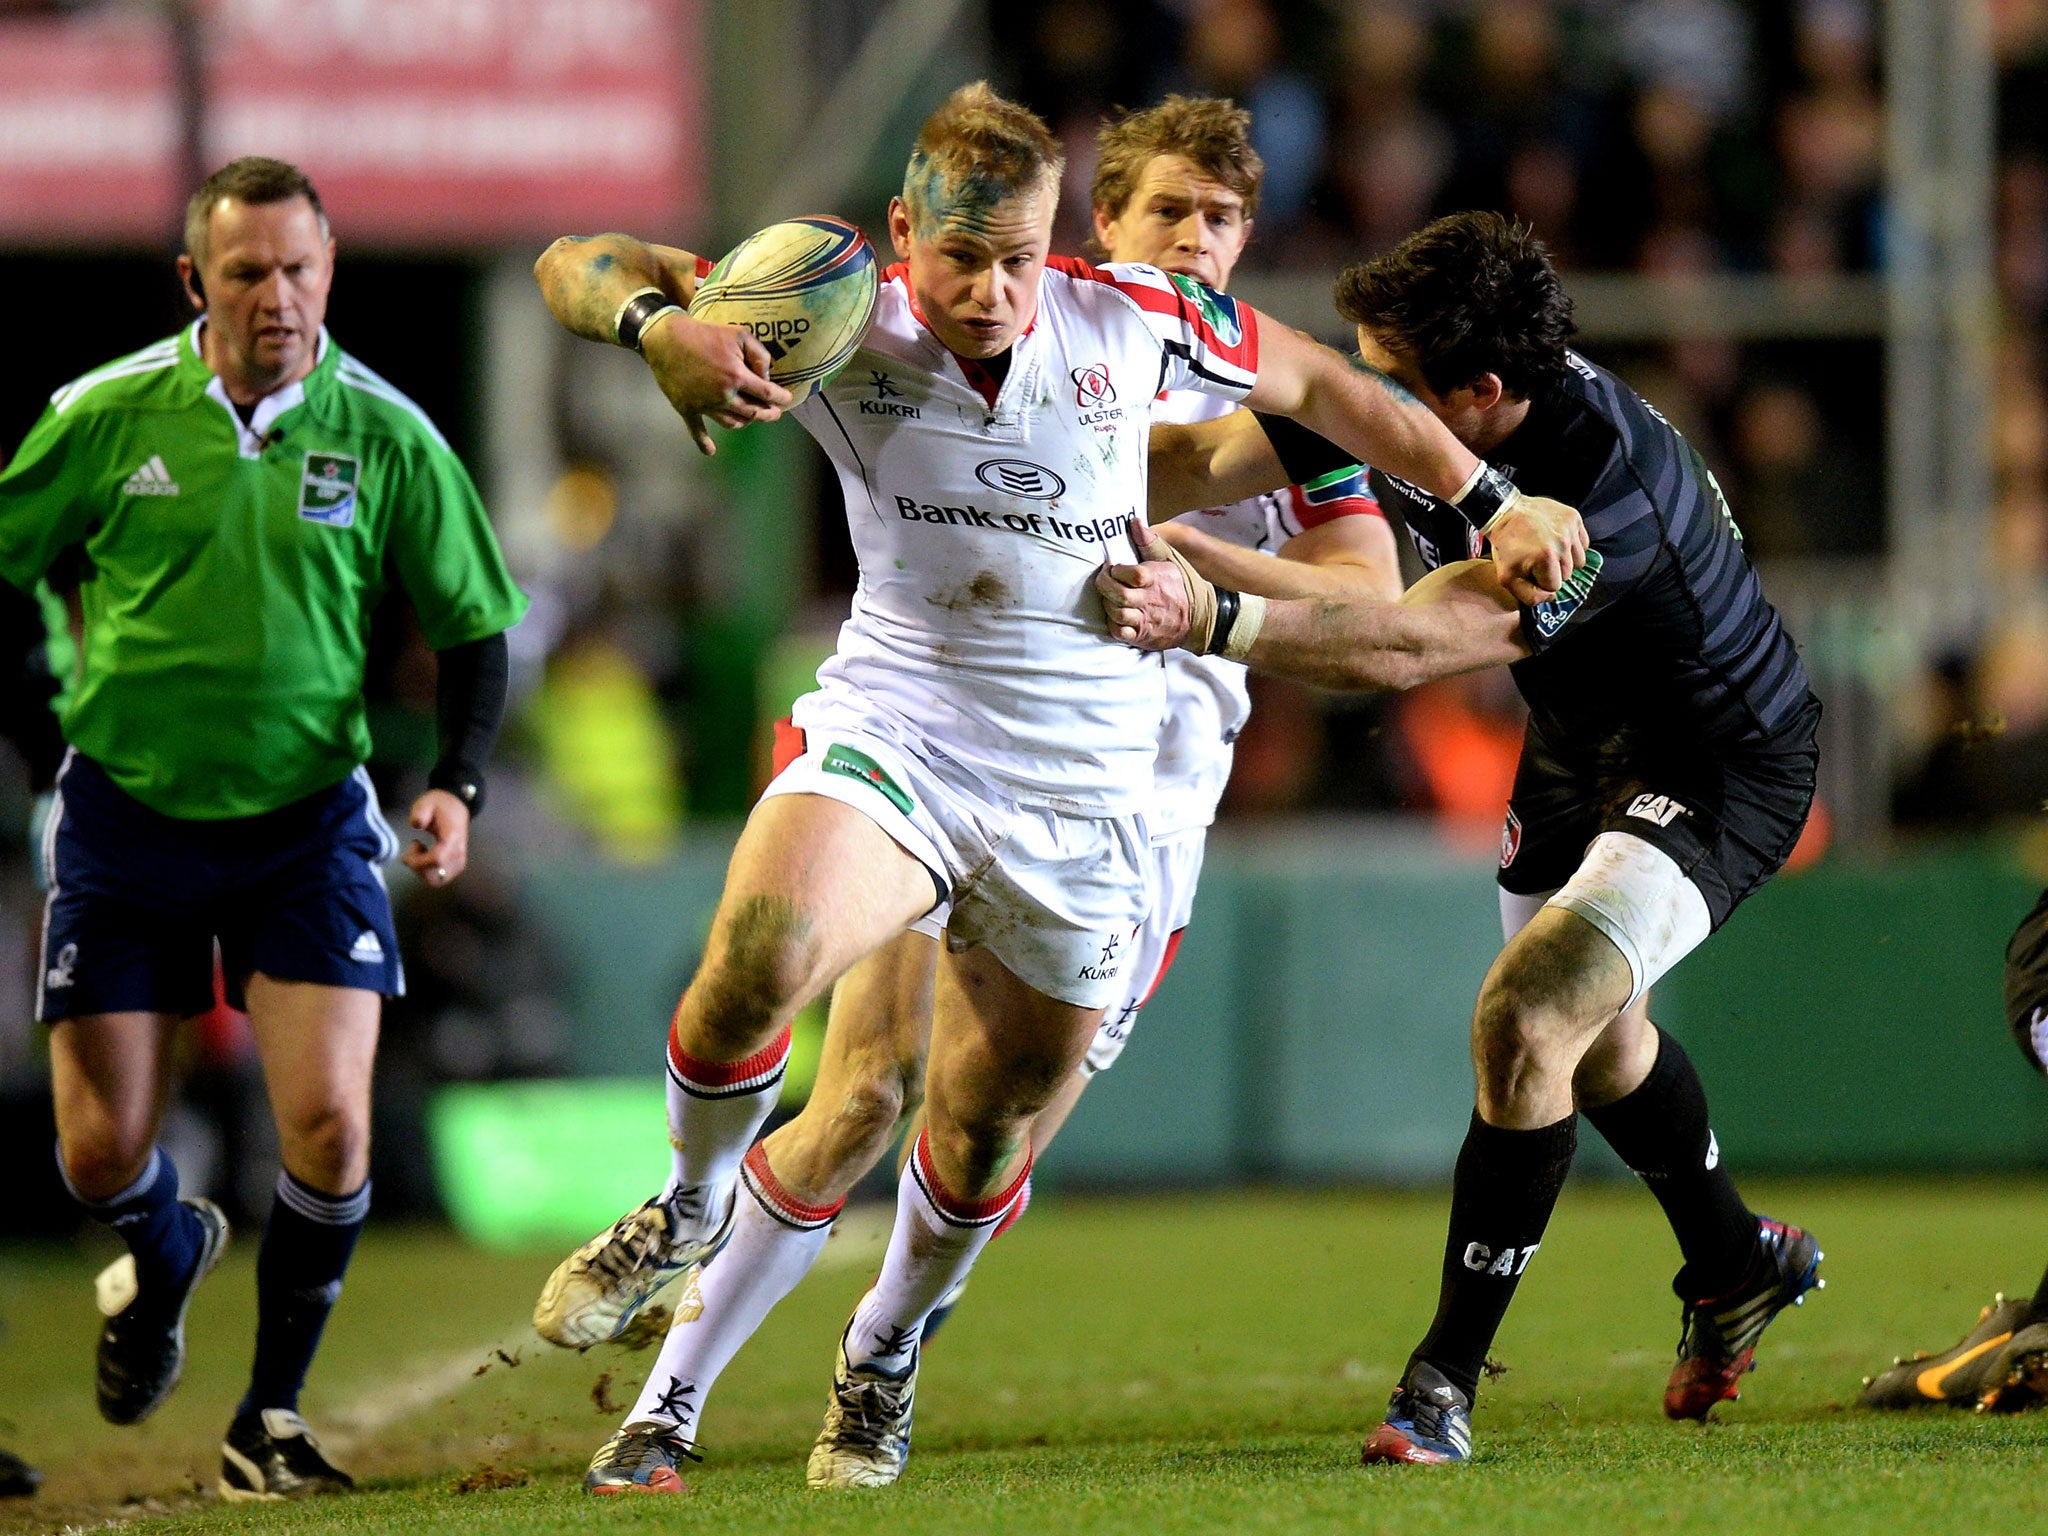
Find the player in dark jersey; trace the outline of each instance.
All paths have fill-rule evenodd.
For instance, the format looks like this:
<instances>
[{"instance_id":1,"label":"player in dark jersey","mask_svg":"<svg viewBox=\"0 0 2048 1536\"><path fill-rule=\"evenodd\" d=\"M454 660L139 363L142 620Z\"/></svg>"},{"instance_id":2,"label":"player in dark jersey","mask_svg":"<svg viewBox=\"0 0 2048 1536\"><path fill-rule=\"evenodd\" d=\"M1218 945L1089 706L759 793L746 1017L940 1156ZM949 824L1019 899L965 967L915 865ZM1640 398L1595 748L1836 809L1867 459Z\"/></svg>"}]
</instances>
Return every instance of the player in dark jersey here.
<instances>
[{"instance_id":1,"label":"player in dark jersey","mask_svg":"<svg viewBox=\"0 0 2048 1536\"><path fill-rule=\"evenodd\" d=\"M1151 649L1176 642L1248 656L1252 666L1332 686L1397 686L1507 661L1531 713L1504 832L1499 880L1506 944L1484 982L1472 1026L1479 1100L1457 1165L1438 1313L1364 1451L1366 1461L1463 1461L1478 1377L1519 1277L1535 1254L1573 1154L1581 1111L1649 1185L1670 1219L1685 1261L1673 1285L1685 1307L1680 1357L1664 1399L1672 1418L1699 1418L1734 1393L1767 1321L1817 1284L1818 1249L1809 1233L1753 1214L1723 1168L1699 1080L1681 1047L1648 1020L1646 990L1784 863L1803 826L1814 791L1818 710L1793 643L1765 598L1713 476L1679 433L1617 378L1567 350L1571 307L1539 242L1498 215L1469 213L1440 221L1339 280L1338 309L1358 327L1363 363L1411 391L1520 489L1579 505L1593 545L1583 566L1548 603L1520 609L1481 562L1484 529L1458 509L1382 473L1372 478L1383 505L1403 518L1431 573L1397 604L1282 601L1206 587L1202 537L1167 534L1180 562L1111 569L1098 580L1113 634ZM1238 414L1206 427L1154 428L1155 507L1188 493L1160 461L1171 454L1238 489L1312 475L1337 453L1313 437Z\"/></svg>"},{"instance_id":2,"label":"player in dark jersey","mask_svg":"<svg viewBox=\"0 0 2048 1536\"><path fill-rule=\"evenodd\" d=\"M1988 1412L2014 1412L2048 1403L2048 1273L2030 1297L1995 1296L1963 1339L1945 1351L1899 1359L1876 1379L1865 1378L1860 1404L1876 1409L1902 1409L1943 1403ZM2012 936L2005 955L2004 997L2007 1020L2022 1053L2037 1072L2048 1074L2048 889L2044 891Z\"/></svg>"}]
</instances>

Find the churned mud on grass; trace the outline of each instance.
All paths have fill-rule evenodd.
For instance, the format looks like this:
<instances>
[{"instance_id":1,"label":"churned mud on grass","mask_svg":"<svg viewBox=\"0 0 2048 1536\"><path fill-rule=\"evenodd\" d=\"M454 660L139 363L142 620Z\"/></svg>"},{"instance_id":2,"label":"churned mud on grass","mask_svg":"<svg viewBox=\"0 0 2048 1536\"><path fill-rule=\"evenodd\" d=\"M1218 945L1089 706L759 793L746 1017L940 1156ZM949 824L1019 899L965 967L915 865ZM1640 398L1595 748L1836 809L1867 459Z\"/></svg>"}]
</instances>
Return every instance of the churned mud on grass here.
<instances>
[{"instance_id":1,"label":"churned mud on grass","mask_svg":"<svg viewBox=\"0 0 2048 1536\"><path fill-rule=\"evenodd\" d=\"M531 1474L523 1467L501 1469L489 1462L457 1478L449 1484L449 1490L456 1494L469 1494L522 1487L532 1482Z\"/></svg>"}]
</instances>

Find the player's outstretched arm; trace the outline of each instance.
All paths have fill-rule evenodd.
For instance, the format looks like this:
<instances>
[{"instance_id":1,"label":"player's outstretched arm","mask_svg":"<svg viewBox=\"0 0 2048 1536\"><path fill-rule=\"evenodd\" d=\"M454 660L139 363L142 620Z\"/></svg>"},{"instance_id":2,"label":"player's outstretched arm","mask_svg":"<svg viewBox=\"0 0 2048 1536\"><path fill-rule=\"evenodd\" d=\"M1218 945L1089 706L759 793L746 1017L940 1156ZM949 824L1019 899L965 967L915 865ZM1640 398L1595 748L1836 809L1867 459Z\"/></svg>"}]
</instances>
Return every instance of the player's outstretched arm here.
<instances>
[{"instance_id":1,"label":"player's outstretched arm","mask_svg":"<svg viewBox=\"0 0 2048 1536\"><path fill-rule=\"evenodd\" d=\"M1189 558L1212 584L1273 599L1317 598L1338 601L1396 601L1403 595L1398 558L1392 530L1382 516L1341 516L1288 539L1278 552L1279 558L1205 534L1179 522L1156 526L1153 532Z\"/></svg>"},{"instance_id":2,"label":"player's outstretched arm","mask_svg":"<svg viewBox=\"0 0 2048 1536\"><path fill-rule=\"evenodd\" d=\"M698 259L689 251L649 244L621 234L558 238L537 260L534 274L550 310L569 331L591 340L626 346L643 354L665 396L686 421L699 448L708 455L716 450L701 420L703 416L729 428L776 418L793 397L768 377L771 358L757 337L741 328L692 320L685 309L698 283Z\"/></svg>"},{"instance_id":3,"label":"player's outstretched arm","mask_svg":"<svg viewBox=\"0 0 2048 1536\"><path fill-rule=\"evenodd\" d=\"M1132 524L1132 536L1145 560L1138 566L1107 566L1096 577L1111 636L1143 650L1185 649L1231 656L1257 669L1344 690L1405 689L1445 676L1518 660L1530 652L1521 632L1518 606L1486 561L1459 562L1430 573L1397 602L1316 598L1269 600L1215 587L1196 566L1216 542L1198 534L1176 536L1176 543L1194 548L1189 556Z\"/></svg>"},{"instance_id":4,"label":"player's outstretched arm","mask_svg":"<svg viewBox=\"0 0 2048 1536\"><path fill-rule=\"evenodd\" d=\"M1353 361L1261 315L1259 377L1245 401L1248 407L1294 418L1359 458L1466 510L1491 543L1502 582L1519 601L1533 603L1551 598L1583 560L1589 540L1576 510L1545 498L1525 497L1461 444L1421 401L1388 375Z\"/></svg>"},{"instance_id":5,"label":"player's outstretched arm","mask_svg":"<svg viewBox=\"0 0 2048 1536\"><path fill-rule=\"evenodd\" d=\"M1253 411L1237 410L1203 422L1187 424L1153 423L1148 432L1148 515L1155 524L1188 511L1221 506L1288 485L1290 477Z\"/></svg>"}]
</instances>

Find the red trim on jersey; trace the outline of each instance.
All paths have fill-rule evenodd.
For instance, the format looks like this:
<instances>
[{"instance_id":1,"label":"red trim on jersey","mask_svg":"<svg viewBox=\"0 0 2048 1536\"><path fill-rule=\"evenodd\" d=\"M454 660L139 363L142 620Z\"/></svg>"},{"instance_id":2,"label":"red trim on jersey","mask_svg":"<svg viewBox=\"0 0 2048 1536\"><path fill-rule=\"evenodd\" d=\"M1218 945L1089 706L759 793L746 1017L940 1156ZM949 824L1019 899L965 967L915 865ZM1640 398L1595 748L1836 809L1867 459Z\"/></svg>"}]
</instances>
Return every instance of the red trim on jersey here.
<instances>
[{"instance_id":1,"label":"red trim on jersey","mask_svg":"<svg viewBox=\"0 0 2048 1536\"><path fill-rule=\"evenodd\" d=\"M1188 325L1208 352L1247 372L1256 373L1259 353L1256 311L1243 304L1234 305L1243 335L1236 343L1228 342L1205 320L1198 305L1170 283L1165 291L1148 283L1129 281L1080 259L1068 257L1048 257L1048 267L1080 280L1099 282L1111 286L1147 311L1181 320Z\"/></svg>"},{"instance_id":2,"label":"red trim on jersey","mask_svg":"<svg viewBox=\"0 0 2048 1536\"><path fill-rule=\"evenodd\" d=\"M1370 495L1341 497L1324 503L1311 503L1298 485L1286 487L1290 516L1304 530L1323 525L1346 516L1375 516L1385 520L1386 514L1376 499Z\"/></svg>"},{"instance_id":3,"label":"red trim on jersey","mask_svg":"<svg viewBox=\"0 0 2048 1536\"><path fill-rule=\"evenodd\" d=\"M1175 962L1186 928L1174 930L1167 942L1157 971L1140 1004L1141 1008L1148 1005Z\"/></svg>"},{"instance_id":4,"label":"red trim on jersey","mask_svg":"<svg viewBox=\"0 0 2048 1536\"><path fill-rule=\"evenodd\" d=\"M834 1218L845 1205L845 1198L825 1205L810 1204L797 1199L780 1182L769 1163L763 1143L756 1142L743 1159L744 1167L752 1174L759 1194L795 1224L814 1226Z\"/></svg>"},{"instance_id":5,"label":"red trim on jersey","mask_svg":"<svg viewBox=\"0 0 2048 1536\"><path fill-rule=\"evenodd\" d=\"M963 1200L946 1189L938 1177L931 1159L927 1129L921 1132L913 1150L919 1176L934 1205L941 1214L957 1224L979 1224L997 1216L1018 1199L1030 1179L1032 1159L1028 1149L1024 1164L1010 1186L986 1199L978 1201Z\"/></svg>"},{"instance_id":6,"label":"red trim on jersey","mask_svg":"<svg viewBox=\"0 0 2048 1536\"><path fill-rule=\"evenodd\" d=\"M784 716L773 723L772 774L778 776L808 752L805 731L795 726L791 717Z\"/></svg>"},{"instance_id":7,"label":"red trim on jersey","mask_svg":"<svg viewBox=\"0 0 2048 1536\"><path fill-rule=\"evenodd\" d=\"M684 1082L695 1087L708 1090L732 1087L781 1069L790 1051L792 1034L790 1026L785 1026L771 1042L756 1053L736 1063L716 1063L693 1057L683 1050L676 1035L676 1026L672 1021L668 1051L671 1066Z\"/></svg>"},{"instance_id":8,"label":"red trim on jersey","mask_svg":"<svg viewBox=\"0 0 2048 1536\"><path fill-rule=\"evenodd\" d=\"M695 258L696 276L700 281L708 277L716 265L710 258L698 254Z\"/></svg>"}]
</instances>

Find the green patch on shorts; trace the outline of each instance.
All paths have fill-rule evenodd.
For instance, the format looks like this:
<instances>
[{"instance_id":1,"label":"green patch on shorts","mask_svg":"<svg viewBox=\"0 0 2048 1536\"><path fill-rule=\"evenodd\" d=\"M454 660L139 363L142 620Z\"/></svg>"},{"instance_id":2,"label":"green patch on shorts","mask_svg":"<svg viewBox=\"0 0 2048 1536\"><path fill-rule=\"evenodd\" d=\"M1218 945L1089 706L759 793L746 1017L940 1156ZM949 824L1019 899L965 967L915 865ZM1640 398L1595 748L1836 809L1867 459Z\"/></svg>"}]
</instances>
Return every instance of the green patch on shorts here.
<instances>
[{"instance_id":1,"label":"green patch on shorts","mask_svg":"<svg viewBox=\"0 0 2048 1536\"><path fill-rule=\"evenodd\" d=\"M822 762L823 772L843 774L861 780L879 791L901 812L907 815L913 811L914 801L870 756L851 747L835 743L828 748Z\"/></svg>"}]
</instances>

